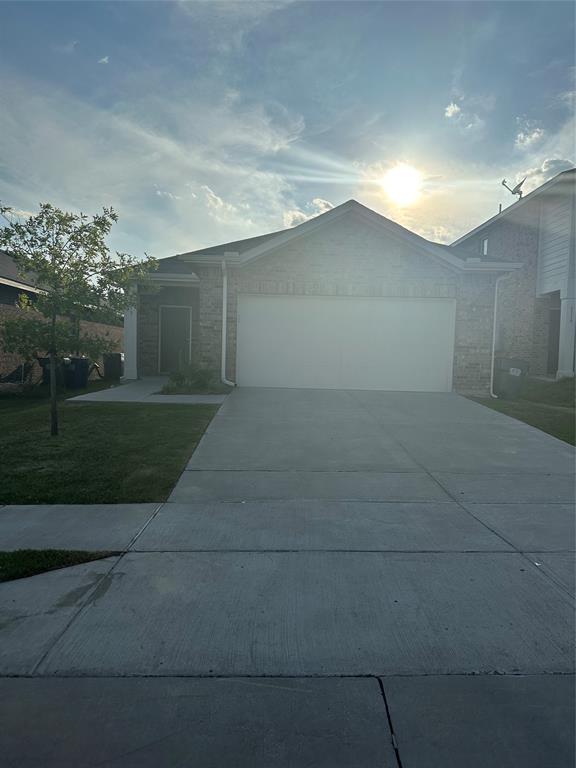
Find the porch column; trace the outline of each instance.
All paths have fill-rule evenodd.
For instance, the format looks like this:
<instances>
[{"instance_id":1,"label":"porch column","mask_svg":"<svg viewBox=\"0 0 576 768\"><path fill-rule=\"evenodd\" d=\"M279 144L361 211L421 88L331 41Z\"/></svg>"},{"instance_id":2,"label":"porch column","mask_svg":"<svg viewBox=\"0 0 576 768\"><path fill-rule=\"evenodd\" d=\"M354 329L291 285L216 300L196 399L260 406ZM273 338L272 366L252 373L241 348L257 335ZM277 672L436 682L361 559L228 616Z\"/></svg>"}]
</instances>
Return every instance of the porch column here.
<instances>
[{"instance_id":1,"label":"porch column","mask_svg":"<svg viewBox=\"0 0 576 768\"><path fill-rule=\"evenodd\" d=\"M136 307L131 307L126 310L124 314L124 379L138 379L137 351L137 311Z\"/></svg>"},{"instance_id":2,"label":"porch column","mask_svg":"<svg viewBox=\"0 0 576 768\"><path fill-rule=\"evenodd\" d=\"M568 377L573 377L575 373L576 324L576 298L561 298L560 325L558 369L557 378Z\"/></svg>"}]
</instances>

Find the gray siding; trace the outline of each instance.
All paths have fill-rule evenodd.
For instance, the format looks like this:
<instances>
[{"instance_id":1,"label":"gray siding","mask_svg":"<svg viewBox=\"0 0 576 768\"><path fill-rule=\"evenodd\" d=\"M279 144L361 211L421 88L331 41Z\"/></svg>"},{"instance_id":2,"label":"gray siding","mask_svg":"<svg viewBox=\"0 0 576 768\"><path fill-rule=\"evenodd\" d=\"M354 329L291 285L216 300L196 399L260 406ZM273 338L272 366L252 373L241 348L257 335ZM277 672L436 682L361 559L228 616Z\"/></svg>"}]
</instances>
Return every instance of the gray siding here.
<instances>
[{"instance_id":1,"label":"gray siding","mask_svg":"<svg viewBox=\"0 0 576 768\"><path fill-rule=\"evenodd\" d=\"M541 216L538 275L538 293L546 293L565 289L568 282L570 251L572 204L571 195L566 195L555 196L543 201Z\"/></svg>"}]
</instances>

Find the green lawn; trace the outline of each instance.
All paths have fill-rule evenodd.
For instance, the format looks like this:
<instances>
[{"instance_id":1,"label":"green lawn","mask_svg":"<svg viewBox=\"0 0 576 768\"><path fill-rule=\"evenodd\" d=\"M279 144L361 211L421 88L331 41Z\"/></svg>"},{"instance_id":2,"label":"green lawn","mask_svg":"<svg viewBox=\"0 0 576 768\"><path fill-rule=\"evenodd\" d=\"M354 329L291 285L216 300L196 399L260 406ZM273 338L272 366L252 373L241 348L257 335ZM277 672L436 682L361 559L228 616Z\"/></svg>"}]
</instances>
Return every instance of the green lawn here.
<instances>
[{"instance_id":1,"label":"green lawn","mask_svg":"<svg viewBox=\"0 0 576 768\"><path fill-rule=\"evenodd\" d=\"M112 552L98 552L55 550L19 550L11 552L0 552L0 582L24 578L49 571L105 558L120 553Z\"/></svg>"},{"instance_id":2,"label":"green lawn","mask_svg":"<svg viewBox=\"0 0 576 768\"><path fill-rule=\"evenodd\" d=\"M0 403L0 503L10 504L57 503L98 503L162 501L167 498L189 458L218 408L205 405L85 404L60 404L60 436L50 438L48 404L44 399L34 402L32 398L5 397Z\"/></svg>"},{"instance_id":3,"label":"green lawn","mask_svg":"<svg viewBox=\"0 0 576 768\"><path fill-rule=\"evenodd\" d=\"M472 398L477 402L490 408L526 423L573 445L575 444L575 413L574 408L562 407L542 403L538 403L527 400L515 400L484 398Z\"/></svg>"}]
</instances>

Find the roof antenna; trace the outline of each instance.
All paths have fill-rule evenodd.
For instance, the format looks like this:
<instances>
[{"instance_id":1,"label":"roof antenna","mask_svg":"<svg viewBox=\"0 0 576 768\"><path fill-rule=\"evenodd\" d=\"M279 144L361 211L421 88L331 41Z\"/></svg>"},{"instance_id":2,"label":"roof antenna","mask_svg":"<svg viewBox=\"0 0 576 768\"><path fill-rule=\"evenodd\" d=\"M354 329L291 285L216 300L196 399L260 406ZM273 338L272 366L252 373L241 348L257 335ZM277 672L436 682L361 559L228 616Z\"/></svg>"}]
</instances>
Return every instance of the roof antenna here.
<instances>
[{"instance_id":1,"label":"roof antenna","mask_svg":"<svg viewBox=\"0 0 576 768\"><path fill-rule=\"evenodd\" d=\"M518 195L518 199L522 199L523 193L521 188L527 177L523 178L514 188L509 187L505 178L502 182L502 185L510 191L514 195Z\"/></svg>"}]
</instances>

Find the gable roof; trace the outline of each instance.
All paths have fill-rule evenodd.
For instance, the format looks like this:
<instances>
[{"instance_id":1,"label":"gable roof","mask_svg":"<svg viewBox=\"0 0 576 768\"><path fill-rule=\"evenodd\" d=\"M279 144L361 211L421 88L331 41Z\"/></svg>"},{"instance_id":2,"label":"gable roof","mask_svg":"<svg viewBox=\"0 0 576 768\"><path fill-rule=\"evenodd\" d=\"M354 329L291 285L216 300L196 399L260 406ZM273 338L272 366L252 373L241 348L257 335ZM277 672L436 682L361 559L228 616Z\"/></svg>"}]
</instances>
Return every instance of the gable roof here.
<instances>
[{"instance_id":1,"label":"gable roof","mask_svg":"<svg viewBox=\"0 0 576 768\"><path fill-rule=\"evenodd\" d=\"M515 268L515 264L483 261L477 258L470 258L464 249L456 250L448 246L432 242L411 231L352 199L340 205L292 228L273 232L268 234L184 253L169 258L196 264L219 264L224 260L227 264L241 266L262 257L293 240L307 235L329 225L334 221L344 216L351 215L361 219L364 223L377 227L391 236L408 243L444 265L457 271L501 271ZM164 271L163 265L168 259L160 260L159 271Z\"/></svg>"},{"instance_id":2,"label":"gable roof","mask_svg":"<svg viewBox=\"0 0 576 768\"><path fill-rule=\"evenodd\" d=\"M518 209L527 203L532 201L542 193L548 192L560 182L568 182L576 180L576 168L572 168L561 172L525 196L516 201L499 213L490 218L453 242L449 247L451 248L458 247L469 238L477 234L497 221L507 218L511 213L515 213Z\"/></svg>"}]
</instances>

